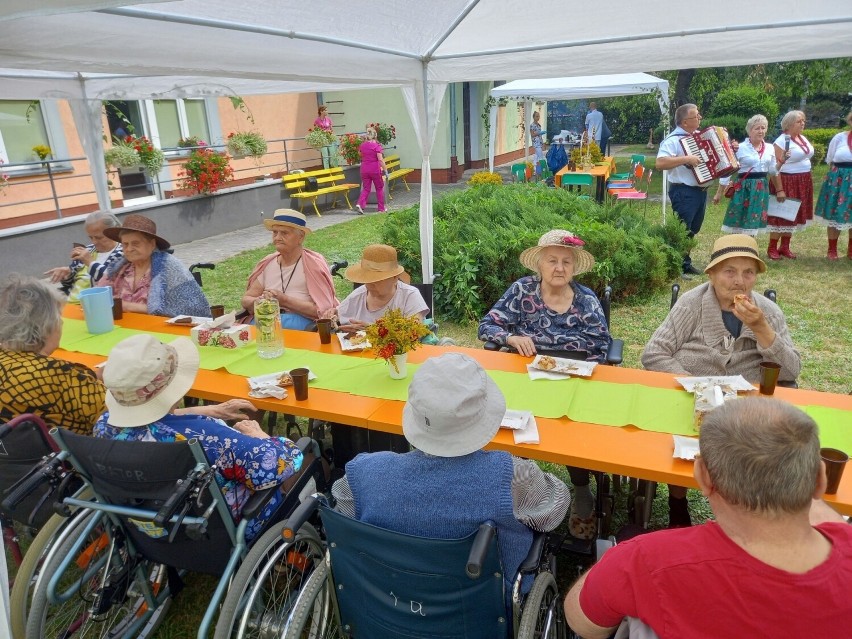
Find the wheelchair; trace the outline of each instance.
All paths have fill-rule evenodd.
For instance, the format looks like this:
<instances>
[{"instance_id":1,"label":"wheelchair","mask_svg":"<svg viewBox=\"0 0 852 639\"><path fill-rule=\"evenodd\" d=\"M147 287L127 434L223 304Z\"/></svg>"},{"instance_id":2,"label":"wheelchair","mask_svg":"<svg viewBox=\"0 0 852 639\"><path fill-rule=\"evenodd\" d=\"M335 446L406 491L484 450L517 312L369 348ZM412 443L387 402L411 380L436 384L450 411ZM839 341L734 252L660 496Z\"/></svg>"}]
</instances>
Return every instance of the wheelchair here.
<instances>
[{"instance_id":1,"label":"wheelchair","mask_svg":"<svg viewBox=\"0 0 852 639\"><path fill-rule=\"evenodd\" d=\"M464 539L429 539L398 533L354 520L332 510L322 494L306 499L291 516L282 534L285 538L296 540L317 535L308 521L317 510L326 539L326 553L311 558L310 573L298 593L278 613L284 638L327 638L416 637L473 639L569 637L555 575L555 551L550 536L537 532L532 546L517 575L507 580L500 563L495 524L486 522Z\"/></svg>"},{"instance_id":2,"label":"wheelchair","mask_svg":"<svg viewBox=\"0 0 852 639\"><path fill-rule=\"evenodd\" d=\"M151 636L164 618L172 600L183 587L182 575L191 570L221 577L198 629L198 638L206 637L230 581L252 545L244 540L248 521L259 514L280 485L253 493L243 509L241 522L235 523L198 440L171 443L106 440L80 436L61 429L50 431L61 450L56 459L69 461L94 492L94 502L65 497L62 505L79 509L43 556L43 565L35 584L25 635L29 639L94 635L125 638ZM316 461L305 465L266 526L273 526L293 510L306 486L311 490ZM307 438L297 443L304 452L313 443Z\"/></svg>"}]
</instances>

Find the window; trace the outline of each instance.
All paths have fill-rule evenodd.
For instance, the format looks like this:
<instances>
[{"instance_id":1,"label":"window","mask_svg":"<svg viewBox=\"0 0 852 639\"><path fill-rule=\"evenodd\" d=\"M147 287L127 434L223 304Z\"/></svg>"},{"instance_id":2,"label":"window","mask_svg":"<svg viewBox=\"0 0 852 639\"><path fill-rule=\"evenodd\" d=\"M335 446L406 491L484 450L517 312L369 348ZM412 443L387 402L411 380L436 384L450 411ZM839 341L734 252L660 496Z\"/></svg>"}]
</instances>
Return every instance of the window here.
<instances>
[{"instance_id":1,"label":"window","mask_svg":"<svg viewBox=\"0 0 852 639\"><path fill-rule=\"evenodd\" d=\"M211 140L207 112L204 100L200 99L185 99L180 100L153 100L153 109L161 148L174 148L178 146L179 139L183 137L196 136L205 141L209 144Z\"/></svg>"},{"instance_id":2,"label":"window","mask_svg":"<svg viewBox=\"0 0 852 639\"><path fill-rule=\"evenodd\" d=\"M31 162L37 159L31 148L37 145L51 146L49 140L41 103L24 100L0 100L0 157L6 163L13 163Z\"/></svg>"}]
</instances>

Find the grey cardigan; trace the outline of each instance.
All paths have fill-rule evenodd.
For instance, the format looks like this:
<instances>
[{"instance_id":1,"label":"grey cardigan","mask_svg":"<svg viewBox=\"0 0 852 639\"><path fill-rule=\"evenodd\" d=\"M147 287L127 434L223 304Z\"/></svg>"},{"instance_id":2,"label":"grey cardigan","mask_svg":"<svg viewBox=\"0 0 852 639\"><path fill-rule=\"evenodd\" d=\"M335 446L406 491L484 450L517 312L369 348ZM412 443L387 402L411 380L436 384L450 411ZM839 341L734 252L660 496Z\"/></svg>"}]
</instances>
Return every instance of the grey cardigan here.
<instances>
[{"instance_id":1,"label":"grey cardigan","mask_svg":"<svg viewBox=\"0 0 852 639\"><path fill-rule=\"evenodd\" d=\"M779 378L786 381L796 380L802 366L800 356L793 346L783 313L777 305L760 294L752 294L752 300L761 310L776 334L773 344L767 349L761 349L752 330L744 324L739 337L734 339L723 323L720 305L711 284L707 282L686 293L679 299L662 324L655 332L646 346L641 359L644 369L694 376L725 375L742 375L751 382L759 382L759 362L772 361L782 366Z\"/></svg>"}]
</instances>

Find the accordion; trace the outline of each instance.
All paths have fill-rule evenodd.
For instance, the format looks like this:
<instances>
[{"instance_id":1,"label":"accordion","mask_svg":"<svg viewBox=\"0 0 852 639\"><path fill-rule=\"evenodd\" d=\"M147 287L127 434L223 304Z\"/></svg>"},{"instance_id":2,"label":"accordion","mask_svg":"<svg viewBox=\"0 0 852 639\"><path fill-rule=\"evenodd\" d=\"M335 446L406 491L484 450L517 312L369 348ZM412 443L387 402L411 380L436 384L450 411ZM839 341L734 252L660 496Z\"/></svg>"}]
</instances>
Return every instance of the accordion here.
<instances>
[{"instance_id":1,"label":"accordion","mask_svg":"<svg viewBox=\"0 0 852 639\"><path fill-rule=\"evenodd\" d=\"M727 130L721 127L711 126L699 131L682 137L679 141L682 147L688 154L698 156L702 161L691 169L700 185L717 178L721 178L736 173L739 168L739 163L730 145Z\"/></svg>"}]
</instances>

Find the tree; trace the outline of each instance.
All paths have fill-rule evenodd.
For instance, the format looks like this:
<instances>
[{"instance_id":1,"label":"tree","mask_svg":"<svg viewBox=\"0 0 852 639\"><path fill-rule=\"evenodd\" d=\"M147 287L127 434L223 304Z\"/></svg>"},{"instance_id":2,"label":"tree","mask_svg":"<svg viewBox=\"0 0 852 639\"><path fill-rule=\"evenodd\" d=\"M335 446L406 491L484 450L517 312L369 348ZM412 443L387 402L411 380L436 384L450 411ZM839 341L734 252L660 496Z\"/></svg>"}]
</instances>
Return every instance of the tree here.
<instances>
[{"instance_id":1,"label":"tree","mask_svg":"<svg viewBox=\"0 0 852 639\"><path fill-rule=\"evenodd\" d=\"M675 85L675 92L673 100L673 106L677 107L691 102L689 90L697 69L691 68L689 69L679 69Z\"/></svg>"}]
</instances>

